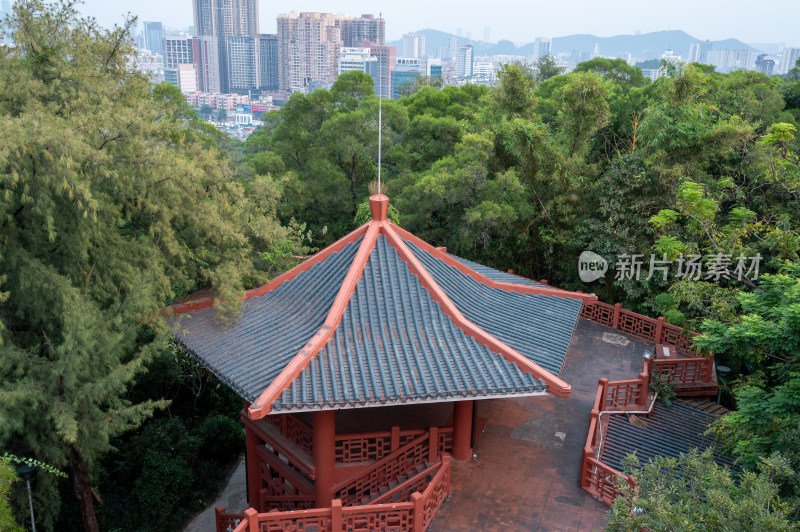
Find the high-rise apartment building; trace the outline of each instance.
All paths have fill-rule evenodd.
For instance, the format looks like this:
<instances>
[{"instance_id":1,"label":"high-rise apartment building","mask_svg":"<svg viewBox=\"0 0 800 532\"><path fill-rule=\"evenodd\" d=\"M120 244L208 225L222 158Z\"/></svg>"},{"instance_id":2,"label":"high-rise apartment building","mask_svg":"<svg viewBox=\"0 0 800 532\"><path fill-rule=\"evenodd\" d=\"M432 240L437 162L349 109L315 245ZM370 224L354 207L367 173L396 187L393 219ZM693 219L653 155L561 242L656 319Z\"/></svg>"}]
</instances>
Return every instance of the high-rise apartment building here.
<instances>
[{"instance_id":1,"label":"high-rise apartment building","mask_svg":"<svg viewBox=\"0 0 800 532\"><path fill-rule=\"evenodd\" d=\"M425 35L414 33L409 33L402 36L402 55L406 58L417 58L426 56L425 49Z\"/></svg>"},{"instance_id":2,"label":"high-rise apartment building","mask_svg":"<svg viewBox=\"0 0 800 532\"><path fill-rule=\"evenodd\" d=\"M548 56L552 55L552 38L548 37L536 37L534 43L533 59L536 60Z\"/></svg>"},{"instance_id":3,"label":"high-rise apartment building","mask_svg":"<svg viewBox=\"0 0 800 532\"><path fill-rule=\"evenodd\" d=\"M260 89L267 91L277 91L279 87L278 58L278 45L277 34L262 34L257 36L258 42L258 56L260 79Z\"/></svg>"},{"instance_id":4,"label":"high-rise apartment building","mask_svg":"<svg viewBox=\"0 0 800 532\"><path fill-rule=\"evenodd\" d=\"M397 48L394 46L370 46L370 56L376 60L368 62L366 66L366 72L372 76L374 85L373 86L374 94L386 99L391 98L391 71L395 69L397 58Z\"/></svg>"},{"instance_id":5,"label":"high-rise apartment building","mask_svg":"<svg viewBox=\"0 0 800 532\"><path fill-rule=\"evenodd\" d=\"M218 40L213 36L198 36L197 39L199 53L197 61L198 68L199 88L200 92L214 93L221 92L220 68L219 63L220 56L218 44Z\"/></svg>"},{"instance_id":6,"label":"high-rise apartment building","mask_svg":"<svg viewBox=\"0 0 800 532\"><path fill-rule=\"evenodd\" d=\"M363 14L359 17L345 17L341 19L342 39L345 47L365 47L373 45L382 45L385 41L385 21L381 18L377 18L371 14Z\"/></svg>"},{"instance_id":7,"label":"high-rise apartment building","mask_svg":"<svg viewBox=\"0 0 800 532\"><path fill-rule=\"evenodd\" d=\"M775 65L775 61L772 55L766 54L760 54L756 59L755 66L757 71L763 73L767 75L772 75Z\"/></svg>"},{"instance_id":8,"label":"high-rise apartment building","mask_svg":"<svg viewBox=\"0 0 800 532\"><path fill-rule=\"evenodd\" d=\"M216 58L206 61L209 65L213 65L219 70L209 76L218 80L219 90L224 93L230 90L230 75L228 67L228 54L227 47L229 38L243 36L254 36L258 34L258 0L193 0L194 24L195 34L199 37L212 37L216 42Z\"/></svg>"},{"instance_id":9,"label":"high-rise apartment building","mask_svg":"<svg viewBox=\"0 0 800 532\"><path fill-rule=\"evenodd\" d=\"M247 95L252 90L276 91L278 86L277 39L275 34L260 34L255 36L241 36L229 38L227 42L227 55L229 74L229 91Z\"/></svg>"},{"instance_id":10,"label":"high-rise apartment building","mask_svg":"<svg viewBox=\"0 0 800 532\"><path fill-rule=\"evenodd\" d=\"M755 70L756 53L746 50L733 50L726 49L722 50L712 50L707 53L706 63L716 66L717 71L725 73L737 70Z\"/></svg>"},{"instance_id":11,"label":"high-rise apartment building","mask_svg":"<svg viewBox=\"0 0 800 532\"><path fill-rule=\"evenodd\" d=\"M277 20L278 38L279 89L283 91L298 92L307 92L317 87L331 86L338 74L338 57L340 49L344 47L371 48L375 45L382 46L385 33L385 23L383 19L376 18L372 15L363 15L357 18L327 13L307 12L293 12L279 15Z\"/></svg>"},{"instance_id":12,"label":"high-rise apartment building","mask_svg":"<svg viewBox=\"0 0 800 532\"><path fill-rule=\"evenodd\" d=\"M458 48L456 56L455 65L456 77L461 78L467 78L473 76L473 46L470 44Z\"/></svg>"},{"instance_id":13,"label":"high-rise apartment building","mask_svg":"<svg viewBox=\"0 0 800 532\"><path fill-rule=\"evenodd\" d=\"M152 52L153 54L164 55L163 44L164 30L162 22L147 22L146 20L143 24L144 47Z\"/></svg>"},{"instance_id":14,"label":"high-rise apartment building","mask_svg":"<svg viewBox=\"0 0 800 532\"><path fill-rule=\"evenodd\" d=\"M783 49L780 64L780 74L788 74L791 69L795 67L797 62L800 57L800 48L795 48L787 47Z\"/></svg>"},{"instance_id":15,"label":"high-rise apartment building","mask_svg":"<svg viewBox=\"0 0 800 532\"><path fill-rule=\"evenodd\" d=\"M712 43L708 40L705 41L691 44L688 58L688 62L693 63L706 63L707 61L708 52L712 50Z\"/></svg>"}]
</instances>

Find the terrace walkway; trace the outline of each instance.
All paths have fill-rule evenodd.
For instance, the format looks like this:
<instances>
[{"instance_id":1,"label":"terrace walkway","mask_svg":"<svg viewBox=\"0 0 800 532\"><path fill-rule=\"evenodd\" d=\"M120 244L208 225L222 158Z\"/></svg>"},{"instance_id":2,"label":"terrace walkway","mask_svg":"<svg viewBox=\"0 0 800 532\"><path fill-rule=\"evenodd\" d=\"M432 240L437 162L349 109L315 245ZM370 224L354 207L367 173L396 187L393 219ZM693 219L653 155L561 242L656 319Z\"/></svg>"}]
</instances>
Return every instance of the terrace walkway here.
<instances>
[{"instance_id":1,"label":"terrace walkway","mask_svg":"<svg viewBox=\"0 0 800 532\"><path fill-rule=\"evenodd\" d=\"M485 424L474 448L475 458L467 462L453 462L451 477L452 492L441 508L429 531L457 531L522 530L531 531L602 530L605 524L606 506L585 493L579 485L582 452L599 378L606 377L613 380L634 378L641 370L643 352L655 348L652 344L620 334L615 330L581 319L574 333L561 376L573 387L569 400L550 396L482 401L478 403L479 428L485 419Z\"/></svg>"}]
</instances>

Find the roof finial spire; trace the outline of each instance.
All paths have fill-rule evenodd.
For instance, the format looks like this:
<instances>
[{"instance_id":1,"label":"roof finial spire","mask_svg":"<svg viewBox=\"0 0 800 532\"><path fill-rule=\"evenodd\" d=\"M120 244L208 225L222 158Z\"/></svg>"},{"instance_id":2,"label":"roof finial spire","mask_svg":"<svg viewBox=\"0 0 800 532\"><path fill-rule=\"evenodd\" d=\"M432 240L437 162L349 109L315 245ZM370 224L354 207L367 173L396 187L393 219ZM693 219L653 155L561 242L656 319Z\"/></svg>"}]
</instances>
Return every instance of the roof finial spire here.
<instances>
[{"instance_id":1,"label":"roof finial spire","mask_svg":"<svg viewBox=\"0 0 800 532\"><path fill-rule=\"evenodd\" d=\"M378 133L378 194L381 194L381 161L382 139L382 63L383 57L386 52L383 48L383 40L380 36L381 40L381 51L379 55L379 89L378 93L379 99ZM382 18L382 12L379 12L379 25Z\"/></svg>"}]
</instances>

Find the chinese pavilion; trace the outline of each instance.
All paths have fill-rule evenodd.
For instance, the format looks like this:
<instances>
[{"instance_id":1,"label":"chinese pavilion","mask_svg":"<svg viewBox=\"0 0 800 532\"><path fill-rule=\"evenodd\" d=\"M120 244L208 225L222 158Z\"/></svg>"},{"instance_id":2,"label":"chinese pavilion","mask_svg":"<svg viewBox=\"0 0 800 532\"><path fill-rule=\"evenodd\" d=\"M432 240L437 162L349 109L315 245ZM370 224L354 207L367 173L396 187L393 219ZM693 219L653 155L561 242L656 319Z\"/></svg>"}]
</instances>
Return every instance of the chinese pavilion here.
<instances>
[{"instance_id":1,"label":"chinese pavilion","mask_svg":"<svg viewBox=\"0 0 800 532\"><path fill-rule=\"evenodd\" d=\"M595 296L561 290L453 256L420 240L387 219L388 197L379 194L370 198L372 220L262 287L247 292L240 314L233 325L218 321L210 299L173 306L176 339L204 365L245 400L242 418L246 432L247 486L249 504L259 512L358 505L407 500L412 492L421 491L431 480L449 452L456 461L470 458L474 426L474 400L546 394L567 397L571 387L558 377L583 303ZM366 425L360 434L337 434L337 417L358 409L402 408L431 403L452 403L452 424L380 433Z\"/></svg>"}]
</instances>

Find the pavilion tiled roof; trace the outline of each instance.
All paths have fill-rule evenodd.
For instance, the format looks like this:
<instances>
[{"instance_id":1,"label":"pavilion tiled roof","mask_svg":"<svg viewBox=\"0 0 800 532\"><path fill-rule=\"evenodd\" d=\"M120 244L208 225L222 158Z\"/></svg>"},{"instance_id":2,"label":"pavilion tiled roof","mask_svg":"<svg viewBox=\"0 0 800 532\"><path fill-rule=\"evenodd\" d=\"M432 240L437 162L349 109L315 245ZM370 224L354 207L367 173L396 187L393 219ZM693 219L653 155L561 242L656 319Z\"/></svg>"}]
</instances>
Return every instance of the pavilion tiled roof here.
<instances>
[{"instance_id":1,"label":"pavilion tiled roof","mask_svg":"<svg viewBox=\"0 0 800 532\"><path fill-rule=\"evenodd\" d=\"M264 286L249 292L233 324L218 320L211 299L172 307L176 339L210 370L250 403L250 417L259 418L271 412L290 412L548 393L567 396L571 388L558 377L583 300L595 296L563 291L449 255L424 242L385 219L389 199L381 195L371 197L373 220Z\"/></svg>"}]
</instances>

